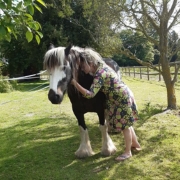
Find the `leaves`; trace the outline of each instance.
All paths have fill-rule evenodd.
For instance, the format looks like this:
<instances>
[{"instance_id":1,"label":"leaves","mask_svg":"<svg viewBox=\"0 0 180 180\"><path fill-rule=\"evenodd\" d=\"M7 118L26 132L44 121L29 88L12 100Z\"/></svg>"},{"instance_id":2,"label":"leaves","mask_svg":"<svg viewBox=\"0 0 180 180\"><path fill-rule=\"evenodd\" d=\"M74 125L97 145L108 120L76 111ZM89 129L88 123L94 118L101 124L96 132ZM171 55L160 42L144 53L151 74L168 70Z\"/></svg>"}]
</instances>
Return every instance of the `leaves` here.
<instances>
[{"instance_id":1,"label":"leaves","mask_svg":"<svg viewBox=\"0 0 180 180\"><path fill-rule=\"evenodd\" d=\"M38 2L45 7L46 7L46 4L41 0L37 0L37 2Z\"/></svg>"},{"instance_id":2,"label":"leaves","mask_svg":"<svg viewBox=\"0 0 180 180\"><path fill-rule=\"evenodd\" d=\"M6 35L6 30L4 26L0 25L0 33L1 37L2 37Z\"/></svg>"},{"instance_id":3,"label":"leaves","mask_svg":"<svg viewBox=\"0 0 180 180\"><path fill-rule=\"evenodd\" d=\"M40 43L40 39L38 35L35 35L36 40L38 44Z\"/></svg>"},{"instance_id":4,"label":"leaves","mask_svg":"<svg viewBox=\"0 0 180 180\"><path fill-rule=\"evenodd\" d=\"M46 5L43 0L26 0L18 2L16 1L18 0L1 0L0 5L1 14L0 25L0 34L1 40L4 39L8 41L10 43L11 39L12 34L16 39L19 32L20 31L25 27L27 30L25 33L27 41L29 42L33 41L32 40L34 36L38 44L40 43L40 39L44 36L37 30L41 29L41 25L36 21L32 18L35 12L35 10L37 10L42 13L42 10L40 6L42 6L46 7ZM34 2L38 2L38 6L36 3Z\"/></svg>"},{"instance_id":5,"label":"leaves","mask_svg":"<svg viewBox=\"0 0 180 180\"><path fill-rule=\"evenodd\" d=\"M6 9L6 7L5 3L1 2L0 3L0 9Z\"/></svg>"},{"instance_id":6,"label":"leaves","mask_svg":"<svg viewBox=\"0 0 180 180\"><path fill-rule=\"evenodd\" d=\"M9 43L11 40L11 35L9 34L6 35L6 39Z\"/></svg>"},{"instance_id":7,"label":"leaves","mask_svg":"<svg viewBox=\"0 0 180 180\"><path fill-rule=\"evenodd\" d=\"M28 20L33 20L33 17L29 14L25 13L24 15L28 18L30 19Z\"/></svg>"},{"instance_id":8,"label":"leaves","mask_svg":"<svg viewBox=\"0 0 180 180\"><path fill-rule=\"evenodd\" d=\"M26 38L28 42L32 41L33 37L33 33L29 31L27 31L26 34Z\"/></svg>"},{"instance_id":9,"label":"leaves","mask_svg":"<svg viewBox=\"0 0 180 180\"><path fill-rule=\"evenodd\" d=\"M43 34L41 32L37 31L35 32L41 37L39 38L43 38Z\"/></svg>"},{"instance_id":10,"label":"leaves","mask_svg":"<svg viewBox=\"0 0 180 180\"><path fill-rule=\"evenodd\" d=\"M34 13L34 7L31 5L30 4L27 8L30 14L33 15Z\"/></svg>"},{"instance_id":11,"label":"leaves","mask_svg":"<svg viewBox=\"0 0 180 180\"><path fill-rule=\"evenodd\" d=\"M40 7L36 4L34 3L35 8L40 12L42 13L42 11Z\"/></svg>"}]
</instances>

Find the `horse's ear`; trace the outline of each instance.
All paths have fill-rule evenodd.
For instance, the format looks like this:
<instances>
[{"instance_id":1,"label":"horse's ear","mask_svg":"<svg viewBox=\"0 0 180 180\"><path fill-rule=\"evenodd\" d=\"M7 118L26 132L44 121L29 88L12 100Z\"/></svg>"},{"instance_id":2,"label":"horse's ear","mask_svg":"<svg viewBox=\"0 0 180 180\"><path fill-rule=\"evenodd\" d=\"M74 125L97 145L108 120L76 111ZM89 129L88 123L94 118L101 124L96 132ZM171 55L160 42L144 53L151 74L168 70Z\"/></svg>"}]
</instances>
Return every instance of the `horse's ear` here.
<instances>
[{"instance_id":1,"label":"horse's ear","mask_svg":"<svg viewBox=\"0 0 180 180\"><path fill-rule=\"evenodd\" d=\"M68 56L71 49L73 45L71 43L69 46L65 48L64 53L65 51L65 56Z\"/></svg>"},{"instance_id":2,"label":"horse's ear","mask_svg":"<svg viewBox=\"0 0 180 180\"><path fill-rule=\"evenodd\" d=\"M48 49L49 50L55 48L55 47L51 42Z\"/></svg>"}]
</instances>

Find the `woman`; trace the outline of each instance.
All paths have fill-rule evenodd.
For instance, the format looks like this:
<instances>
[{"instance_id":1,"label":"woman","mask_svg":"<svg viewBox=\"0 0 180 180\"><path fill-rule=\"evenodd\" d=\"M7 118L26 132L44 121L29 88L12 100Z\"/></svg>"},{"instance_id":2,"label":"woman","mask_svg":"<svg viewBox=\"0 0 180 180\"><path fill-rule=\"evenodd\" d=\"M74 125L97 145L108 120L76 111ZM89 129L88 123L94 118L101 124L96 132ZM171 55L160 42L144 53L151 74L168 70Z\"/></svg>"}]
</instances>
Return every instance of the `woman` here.
<instances>
[{"instance_id":1,"label":"woman","mask_svg":"<svg viewBox=\"0 0 180 180\"><path fill-rule=\"evenodd\" d=\"M100 55L93 56L90 52L86 52L80 54L80 63L77 64L81 70L87 74L91 74L94 78L93 82L89 90L84 88L74 79L70 82L75 86L77 90L81 93L87 98L92 98L96 95L98 91L102 91L106 96L106 106L105 115L109 121L109 125L117 131L122 131L124 136L125 144L126 148L124 153L116 158L117 161L122 161L131 157L132 155L131 149L135 149L137 151L141 151L140 145L137 139L136 135L132 126L134 121L137 120L137 112L136 105L134 99L130 90L124 83L119 81L117 74L108 66L104 63Z\"/></svg>"}]
</instances>

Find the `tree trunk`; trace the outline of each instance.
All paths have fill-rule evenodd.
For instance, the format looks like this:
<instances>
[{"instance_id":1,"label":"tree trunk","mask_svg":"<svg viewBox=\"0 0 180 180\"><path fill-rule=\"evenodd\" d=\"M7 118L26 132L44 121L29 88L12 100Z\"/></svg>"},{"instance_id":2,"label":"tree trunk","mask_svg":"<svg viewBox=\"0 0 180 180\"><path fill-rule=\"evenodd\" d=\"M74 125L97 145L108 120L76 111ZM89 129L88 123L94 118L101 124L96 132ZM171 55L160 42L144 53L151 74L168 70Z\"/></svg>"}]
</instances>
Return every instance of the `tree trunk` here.
<instances>
[{"instance_id":1,"label":"tree trunk","mask_svg":"<svg viewBox=\"0 0 180 180\"><path fill-rule=\"evenodd\" d=\"M167 108L170 109L175 109L177 108L176 104L175 87L175 82L172 81L170 68L169 64L168 53L168 23L166 19L168 14L167 9L167 2L165 1L163 1L163 9L162 13L160 17L160 27L159 31L160 39L159 44L160 56L160 60L159 62L162 67L162 75L164 79L166 85L167 93Z\"/></svg>"},{"instance_id":2,"label":"tree trunk","mask_svg":"<svg viewBox=\"0 0 180 180\"><path fill-rule=\"evenodd\" d=\"M176 102L175 87L175 82L172 81L171 73L169 64L165 57L166 57L164 53L162 53L161 56L162 60L161 58L160 60L162 67L162 75L166 86L167 92L167 108L170 109L176 109L177 107Z\"/></svg>"},{"instance_id":3,"label":"tree trunk","mask_svg":"<svg viewBox=\"0 0 180 180\"><path fill-rule=\"evenodd\" d=\"M167 85L166 83L167 93L167 101L168 105L167 108L170 109L176 109L177 108L176 101L175 88L174 83L168 83Z\"/></svg>"},{"instance_id":4,"label":"tree trunk","mask_svg":"<svg viewBox=\"0 0 180 180\"><path fill-rule=\"evenodd\" d=\"M175 87L175 82L172 81L170 67L168 61L166 60L162 61L161 59L162 65L162 70L163 68L162 75L166 86L167 94L167 109L176 109L177 107L176 102Z\"/></svg>"}]
</instances>

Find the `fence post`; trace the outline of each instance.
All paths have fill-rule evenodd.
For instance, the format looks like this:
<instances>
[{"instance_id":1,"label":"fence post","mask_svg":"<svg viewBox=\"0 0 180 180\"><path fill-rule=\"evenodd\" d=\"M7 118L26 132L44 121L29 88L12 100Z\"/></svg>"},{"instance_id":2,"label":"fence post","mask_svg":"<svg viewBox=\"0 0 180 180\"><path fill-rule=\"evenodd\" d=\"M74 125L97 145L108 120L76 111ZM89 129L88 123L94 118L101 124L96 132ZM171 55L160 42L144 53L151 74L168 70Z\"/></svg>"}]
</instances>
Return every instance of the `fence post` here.
<instances>
[{"instance_id":1,"label":"fence post","mask_svg":"<svg viewBox=\"0 0 180 180\"><path fill-rule=\"evenodd\" d=\"M147 72L148 80L149 82L149 67L147 67Z\"/></svg>"},{"instance_id":2,"label":"fence post","mask_svg":"<svg viewBox=\"0 0 180 180\"><path fill-rule=\"evenodd\" d=\"M140 79L142 79L142 73L141 75L142 70L141 72L141 66L140 68Z\"/></svg>"},{"instance_id":3,"label":"fence post","mask_svg":"<svg viewBox=\"0 0 180 180\"><path fill-rule=\"evenodd\" d=\"M135 66L133 66L134 77L135 79Z\"/></svg>"},{"instance_id":4,"label":"fence post","mask_svg":"<svg viewBox=\"0 0 180 180\"><path fill-rule=\"evenodd\" d=\"M129 76L131 76L130 73L130 67L128 67L129 72Z\"/></svg>"}]
</instances>

